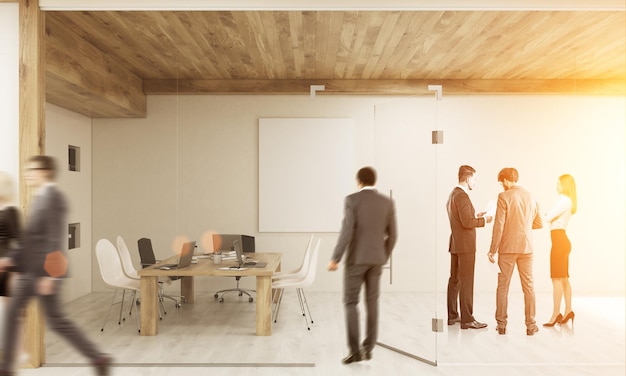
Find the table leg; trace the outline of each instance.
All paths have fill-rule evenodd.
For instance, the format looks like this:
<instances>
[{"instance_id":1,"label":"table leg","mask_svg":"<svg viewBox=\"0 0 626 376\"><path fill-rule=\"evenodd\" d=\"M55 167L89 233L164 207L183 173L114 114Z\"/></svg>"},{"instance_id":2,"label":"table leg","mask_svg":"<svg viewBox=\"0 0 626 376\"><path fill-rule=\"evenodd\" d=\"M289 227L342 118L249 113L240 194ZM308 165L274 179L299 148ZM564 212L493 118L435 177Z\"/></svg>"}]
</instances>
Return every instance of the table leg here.
<instances>
[{"instance_id":1,"label":"table leg","mask_svg":"<svg viewBox=\"0 0 626 376\"><path fill-rule=\"evenodd\" d=\"M195 302L195 296L194 298L195 293L194 288L194 276L185 276L181 278L181 295L184 296L183 303L191 304Z\"/></svg>"},{"instance_id":2,"label":"table leg","mask_svg":"<svg viewBox=\"0 0 626 376\"><path fill-rule=\"evenodd\" d=\"M141 300L140 308L141 307L140 323L141 327L140 335L145 336L155 336L158 332L158 277L154 276L142 276L140 284Z\"/></svg>"},{"instance_id":3,"label":"table leg","mask_svg":"<svg viewBox=\"0 0 626 376\"><path fill-rule=\"evenodd\" d=\"M267 276L256 276L256 336L269 336L272 334L271 311L272 306L271 297L271 277Z\"/></svg>"}]
</instances>

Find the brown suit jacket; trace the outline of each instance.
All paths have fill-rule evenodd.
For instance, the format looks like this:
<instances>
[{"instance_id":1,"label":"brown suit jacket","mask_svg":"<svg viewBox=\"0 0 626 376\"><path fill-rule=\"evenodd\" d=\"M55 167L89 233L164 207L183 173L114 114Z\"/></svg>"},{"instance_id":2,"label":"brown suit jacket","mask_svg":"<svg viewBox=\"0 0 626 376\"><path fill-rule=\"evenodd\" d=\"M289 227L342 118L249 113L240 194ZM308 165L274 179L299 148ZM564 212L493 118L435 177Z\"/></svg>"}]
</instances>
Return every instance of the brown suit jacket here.
<instances>
[{"instance_id":1,"label":"brown suit jacket","mask_svg":"<svg viewBox=\"0 0 626 376\"><path fill-rule=\"evenodd\" d=\"M475 214L475 210L467 193L461 187L456 187L450 194L447 204L447 209L451 230L449 245L449 252L454 253L476 253L476 227L485 227L485 217L476 218Z\"/></svg>"},{"instance_id":2,"label":"brown suit jacket","mask_svg":"<svg viewBox=\"0 0 626 376\"><path fill-rule=\"evenodd\" d=\"M531 230L543 227L542 222L537 203L529 191L519 186L515 185L508 190L503 192L498 195L496 215L494 221L490 253L495 253L522 254L533 253L532 237Z\"/></svg>"}]
</instances>

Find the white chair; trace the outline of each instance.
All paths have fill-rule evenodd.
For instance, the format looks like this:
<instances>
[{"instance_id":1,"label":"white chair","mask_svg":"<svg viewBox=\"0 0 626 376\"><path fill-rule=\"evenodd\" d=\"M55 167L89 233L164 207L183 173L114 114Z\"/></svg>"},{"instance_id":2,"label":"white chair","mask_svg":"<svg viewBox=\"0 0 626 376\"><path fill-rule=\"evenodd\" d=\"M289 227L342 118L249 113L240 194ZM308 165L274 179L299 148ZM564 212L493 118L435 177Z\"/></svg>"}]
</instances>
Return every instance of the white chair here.
<instances>
[{"instance_id":1,"label":"white chair","mask_svg":"<svg viewBox=\"0 0 626 376\"><path fill-rule=\"evenodd\" d=\"M122 237L118 235L117 238L117 249L119 253L124 273L131 279L140 279L137 269L134 267L130 253L130 252L125 242Z\"/></svg>"},{"instance_id":2,"label":"white chair","mask_svg":"<svg viewBox=\"0 0 626 376\"><path fill-rule=\"evenodd\" d=\"M133 310L136 295L140 290L140 280L129 278L124 272L121 259L117 249L108 239L100 239L96 245L96 255L102 278L107 285L115 289L111 305L103 323L101 330L102 332L114 304L121 304L118 324L121 324L122 318L122 313L125 296L125 292L128 290L132 291L131 311ZM118 303L114 303L118 289L123 291L122 300ZM135 307L137 321L138 331L140 331L138 312Z\"/></svg>"},{"instance_id":3,"label":"white chair","mask_svg":"<svg viewBox=\"0 0 626 376\"><path fill-rule=\"evenodd\" d=\"M274 324L277 320L277 317L283 294L285 288L295 288L299 300L301 311L308 329L310 331L310 327L308 321L314 322L304 292L304 288L310 286L314 281L317 269L319 248L320 248L321 239L318 240L314 249L311 253L305 275L301 278L286 278L276 279L272 281L272 288L278 295L277 299L272 300L277 302L272 313ZM307 320L307 312L309 318Z\"/></svg>"},{"instance_id":4,"label":"white chair","mask_svg":"<svg viewBox=\"0 0 626 376\"><path fill-rule=\"evenodd\" d=\"M125 275L131 279L140 280L137 269L134 267L130 253L130 252L125 242L122 237L118 235L117 240L117 250L119 254L122 265L123 270ZM162 295L160 293L159 298L160 308L159 315L159 319L162 319L161 312L162 310L164 314L166 314L165 307L163 303ZM132 313L132 306L128 314L131 315ZM138 305L139 303L139 299L135 299Z\"/></svg>"},{"instance_id":5,"label":"white chair","mask_svg":"<svg viewBox=\"0 0 626 376\"><path fill-rule=\"evenodd\" d=\"M304 253L300 266L296 269L286 272L277 272L272 275L272 280L283 279L300 279L304 277L307 271L309 264L309 260L311 253L314 235L312 233L311 235Z\"/></svg>"}]
</instances>

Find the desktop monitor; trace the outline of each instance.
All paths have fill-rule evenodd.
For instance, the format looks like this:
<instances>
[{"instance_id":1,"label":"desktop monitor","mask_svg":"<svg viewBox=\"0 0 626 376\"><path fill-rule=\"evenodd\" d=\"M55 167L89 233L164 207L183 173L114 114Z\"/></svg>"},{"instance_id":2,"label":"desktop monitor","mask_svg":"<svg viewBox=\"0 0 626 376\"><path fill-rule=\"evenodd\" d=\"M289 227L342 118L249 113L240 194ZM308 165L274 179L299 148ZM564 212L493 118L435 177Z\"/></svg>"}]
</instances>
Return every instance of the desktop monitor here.
<instances>
[{"instance_id":1,"label":"desktop monitor","mask_svg":"<svg viewBox=\"0 0 626 376\"><path fill-rule=\"evenodd\" d=\"M235 242L237 241L241 246L241 251L250 253L255 252L255 239L253 236L237 234L213 234L212 236L214 252L221 251L229 252L231 251L235 251Z\"/></svg>"}]
</instances>

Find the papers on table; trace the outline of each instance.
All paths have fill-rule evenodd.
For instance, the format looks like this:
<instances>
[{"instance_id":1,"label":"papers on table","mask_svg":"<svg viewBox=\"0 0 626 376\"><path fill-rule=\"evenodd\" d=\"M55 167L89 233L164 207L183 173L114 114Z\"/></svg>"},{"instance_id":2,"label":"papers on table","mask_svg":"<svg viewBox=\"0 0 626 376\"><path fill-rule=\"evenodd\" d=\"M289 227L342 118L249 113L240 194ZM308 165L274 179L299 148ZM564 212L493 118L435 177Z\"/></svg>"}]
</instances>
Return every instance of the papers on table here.
<instances>
[{"instance_id":1,"label":"papers on table","mask_svg":"<svg viewBox=\"0 0 626 376\"><path fill-rule=\"evenodd\" d=\"M221 268L217 268L217 270L237 271L242 271L247 270L247 268L229 267L219 267Z\"/></svg>"}]
</instances>

